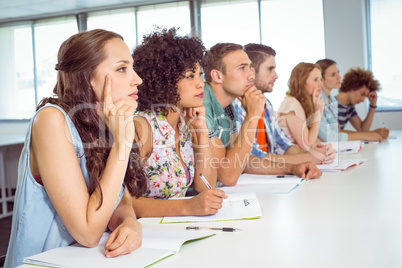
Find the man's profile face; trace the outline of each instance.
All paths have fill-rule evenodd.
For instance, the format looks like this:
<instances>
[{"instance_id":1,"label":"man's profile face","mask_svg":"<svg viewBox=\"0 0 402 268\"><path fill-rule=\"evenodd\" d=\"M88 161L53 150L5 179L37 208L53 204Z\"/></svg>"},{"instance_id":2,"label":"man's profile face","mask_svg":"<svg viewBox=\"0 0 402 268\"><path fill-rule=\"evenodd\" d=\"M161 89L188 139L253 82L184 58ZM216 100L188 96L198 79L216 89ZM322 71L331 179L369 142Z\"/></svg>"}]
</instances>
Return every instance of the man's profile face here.
<instances>
[{"instance_id":1,"label":"man's profile face","mask_svg":"<svg viewBox=\"0 0 402 268\"><path fill-rule=\"evenodd\" d=\"M276 66L275 57L271 55L269 55L265 61L261 64L258 73L256 69L256 71L254 83L257 89L261 90L263 92L272 92L274 84L278 76L276 72Z\"/></svg>"},{"instance_id":2,"label":"man's profile face","mask_svg":"<svg viewBox=\"0 0 402 268\"><path fill-rule=\"evenodd\" d=\"M251 66L251 61L246 53L242 50L237 50L229 53L221 60L225 66L225 74L221 73L222 75L222 84L223 88L226 93L235 97L239 97L243 96L247 89L254 85L253 81L255 76L254 70Z\"/></svg>"},{"instance_id":3,"label":"man's profile face","mask_svg":"<svg viewBox=\"0 0 402 268\"><path fill-rule=\"evenodd\" d=\"M350 90L348 93L351 106L352 105L356 105L364 101L367 96L369 95L370 91L368 87L364 85L360 88L356 90Z\"/></svg>"}]
</instances>

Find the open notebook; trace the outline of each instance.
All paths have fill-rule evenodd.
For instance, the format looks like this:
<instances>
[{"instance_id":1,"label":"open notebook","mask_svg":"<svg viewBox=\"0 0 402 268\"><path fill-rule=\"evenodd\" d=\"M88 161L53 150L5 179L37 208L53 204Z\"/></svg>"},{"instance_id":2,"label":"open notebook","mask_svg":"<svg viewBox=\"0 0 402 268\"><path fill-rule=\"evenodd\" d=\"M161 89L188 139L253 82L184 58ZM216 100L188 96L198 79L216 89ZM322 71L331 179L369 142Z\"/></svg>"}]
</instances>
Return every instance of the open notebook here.
<instances>
[{"instance_id":1,"label":"open notebook","mask_svg":"<svg viewBox=\"0 0 402 268\"><path fill-rule=\"evenodd\" d=\"M231 194L228 194L228 198L223 200L222 207L216 214L207 216L181 216L163 217L160 223L169 223L192 222L204 222L221 221L240 220L253 219L260 218L262 214L260 206L257 198L255 193L235 193Z\"/></svg>"},{"instance_id":2,"label":"open notebook","mask_svg":"<svg viewBox=\"0 0 402 268\"><path fill-rule=\"evenodd\" d=\"M114 258L106 258L104 255L104 245L109 234L105 232L98 246L94 248L87 248L76 244L66 247L59 247L24 259L22 263L31 264L44 267L68 267L81 268L95 267L99 268L108 267L147 267L172 255L178 253L183 243L197 240L215 235L214 233L206 232L168 231L143 229L143 240L141 248L125 255Z\"/></svg>"},{"instance_id":3,"label":"open notebook","mask_svg":"<svg viewBox=\"0 0 402 268\"><path fill-rule=\"evenodd\" d=\"M287 193L299 186L304 179L296 176L290 175L266 175L246 174L242 174L239 178L237 184L234 186L225 186L217 188L224 191L228 194L232 193L253 192L264 194L278 194Z\"/></svg>"},{"instance_id":4,"label":"open notebook","mask_svg":"<svg viewBox=\"0 0 402 268\"><path fill-rule=\"evenodd\" d=\"M354 154L360 152L360 151L362 147L362 141L358 140L354 141L347 141L335 142L331 142L333 148L340 154Z\"/></svg>"},{"instance_id":5,"label":"open notebook","mask_svg":"<svg viewBox=\"0 0 402 268\"><path fill-rule=\"evenodd\" d=\"M342 159L338 161L334 161L334 163L330 164L321 165L317 165L317 169L318 168L323 172L338 172L343 171L354 166L356 166L360 165L364 163L368 160L367 158L363 158L361 159Z\"/></svg>"}]
</instances>

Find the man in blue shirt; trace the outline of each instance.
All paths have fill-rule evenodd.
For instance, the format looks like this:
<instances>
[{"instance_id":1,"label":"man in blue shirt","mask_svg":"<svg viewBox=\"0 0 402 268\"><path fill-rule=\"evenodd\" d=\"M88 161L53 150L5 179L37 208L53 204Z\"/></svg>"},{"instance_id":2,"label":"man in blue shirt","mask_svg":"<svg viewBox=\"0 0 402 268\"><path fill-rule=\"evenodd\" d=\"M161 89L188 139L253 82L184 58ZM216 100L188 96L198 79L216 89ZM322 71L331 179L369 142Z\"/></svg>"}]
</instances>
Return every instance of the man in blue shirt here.
<instances>
[{"instance_id":1,"label":"man in blue shirt","mask_svg":"<svg viewBox=\"0 0 402 268\"><path fill-rule=\"evenodd\" d=\"M242 172L260 174L294 174L301 177L314 178L321 176L321 172L310 161L302 164L292 164L279 161L275 162L268 159L257 158L253 161L250 161L251 152L256 132L258 120L264 110L266 100L261 91L254 86L254 72L249 58L241 45L229 43L218 43L206 53L203 64L205 74L204 101L206 120L209 132L212 156L214 160L209 163L214 163L218 173L218 180L225 185L235 185ZM236 117L231 103L235 98L239 98L246 112L245 123L241 125L239 130L236 129Z\"/></svg>"},{"instance_id":2,"label":"man in blue shirt","mask_svg":"<svg viewBox=\"0 0 402 268\"><path fill-rule=\"evenodd\" d=\"M325 164L332 163L335 156L335 152L330 145L326 146L317 145L313 148L311 148L309 153L295 146L281 128L275 115L272 105L266 97L265 109L259 120L256 136L251 153L254 156L250 157L268 158L275 161L280 158L289 163L301 163L306 161L310 161L316 164ZM255 78L254 83L257 89L263 93L272 92L274 84L278 76L276 72L276 64L275 60L276 52L271 47L259 44L248 44L243 48L252 62L252 66L255 70ZM239 100L235 99L232 103L235 109L237 124L239 130L245 119L246 112Z\"/></svg>"}]
</instances>

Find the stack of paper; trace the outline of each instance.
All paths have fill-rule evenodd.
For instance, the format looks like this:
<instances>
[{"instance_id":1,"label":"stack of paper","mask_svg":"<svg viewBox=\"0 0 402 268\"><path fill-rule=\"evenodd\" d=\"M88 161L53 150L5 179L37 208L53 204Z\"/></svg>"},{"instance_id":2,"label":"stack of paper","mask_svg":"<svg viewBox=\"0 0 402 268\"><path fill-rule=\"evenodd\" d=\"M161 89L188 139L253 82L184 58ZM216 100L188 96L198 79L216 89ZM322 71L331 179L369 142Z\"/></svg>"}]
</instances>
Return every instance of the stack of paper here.
<instances>
[{"instance_id":1,"label":"stack of paper","mask_svg":"<svg viewBox=\"0 0 402 268\"><path fill-rule=\"evenodd\" d=\"M162 219L161 223L168 223L191 222L204 222L217 221L240 220L253 219L260 218L262 214L260 206L257 198L255 193L235 193L231 194L228 194L228 198L223 200L222 207L216 214L207 216L187 216L165 217Z\"/></svg>"},{"instance_id":2,"label":"stack of paper","mask_svg":"<svg viewBox=\"0 0 402 268\"><path fill-rule=\"evenodd\" d=\"M143 239L141 248L132 252L129 254L112 258L106 258L104 255L104 245L109 234L105 233L97 247L93 248L89 248L83 247L77 244L66 247L59 247L24 259L22 263L46 267L71 267L80 268L95 267L99 268L108 267L146 267L174 254L178 253L183 243L208 237L216 234L208 232L168 231L153 230L143 229Z\"/></svg>"},{"instance_id":3,"label":"stack of paper","mask_svg":"<svg viewBox=\"0 0 402 268\"><path fill-rule=\"evenodd\" d=\"M323 172L338 172L343 171L351 167L360 165L367 161L368 159L366 158L362 158L364 159L348 159L344 160L344 159L338 161L334 161L334 163L330 164L321 165L317 165L317 169L318 168Z\"/></svg>"},{"instance_id":4,"label":"stack of paper","mask_svg":"<svg viewBox=\"0 0 402 268\"><path fill-rule=\"evenodd\" d=\"M296 176L290 175L278 175L280 176L272 175L242 174L239 178L237 184L234 186L226 186L218 188L228 193L256 192L262 194L276 194L287 193L291 191L297 187L304 179Z\"/></svg>"}]
</instances>

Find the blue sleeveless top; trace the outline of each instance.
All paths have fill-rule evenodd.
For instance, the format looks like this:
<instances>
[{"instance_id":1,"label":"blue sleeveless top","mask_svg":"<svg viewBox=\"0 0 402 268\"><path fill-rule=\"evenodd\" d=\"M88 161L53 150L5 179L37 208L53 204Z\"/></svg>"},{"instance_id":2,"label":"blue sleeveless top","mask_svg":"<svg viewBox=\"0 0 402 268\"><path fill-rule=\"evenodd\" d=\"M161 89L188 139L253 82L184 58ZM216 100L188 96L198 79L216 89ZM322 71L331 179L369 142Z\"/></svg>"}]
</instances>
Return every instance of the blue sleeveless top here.
<instances>
[{"instance_id":1,"label":"blue sleeveless top","mask_svg":"<svg viewBox=\"0 0 402 268\"><path fill-rule=\"evenodd\" d=\"M63 113L72 137L73 143L83 176L88 188L89 182L89 177L86 165L86 161L83 144L77 130L69 117L63 109L58 106L50 104L47 104L37 111L31 120L27 133L24 146L21 153L18 169L18 179L14 203L11 233L5 263L5 268L21 265L24 257L28 257L57 247L67 246L76 242L68 231L55 210L44 187L36 182L31 173L30 168L30 146L32 126L33 121L38 112L47 107L55 107ZM117 204L119 203L124 191L124 185L122 185Z\"/></svg>"}]
</instances>

